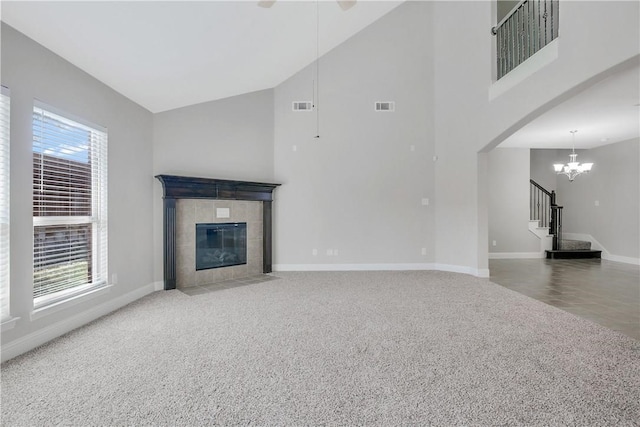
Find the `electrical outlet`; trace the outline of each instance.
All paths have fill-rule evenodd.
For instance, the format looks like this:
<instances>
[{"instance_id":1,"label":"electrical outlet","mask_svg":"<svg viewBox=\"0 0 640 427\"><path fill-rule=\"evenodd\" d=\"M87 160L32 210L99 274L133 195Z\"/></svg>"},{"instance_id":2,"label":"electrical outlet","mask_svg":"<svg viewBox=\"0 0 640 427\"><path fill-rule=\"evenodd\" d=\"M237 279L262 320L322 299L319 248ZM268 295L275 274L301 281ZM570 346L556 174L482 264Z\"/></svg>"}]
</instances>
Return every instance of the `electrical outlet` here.
<instances>
[{"instance_id":1,"label":"electrical outlet","mask_svg":"<svg viewBox=\"0 0 640 427\"><path fill-rule=\"evenodd\" d=\"M421 255L426 255L427 253L427 252L426 248L422 248L421 251Z\"/></svg>"},{"instance_id":2,"label":"electrical outlet","mask_svg":"<svg viewBox=\"0 0 640 427\"><path fill-rule=\"evenodd\" d=\"M429 199L427 198L422 198L421 203L426 206L427 205L429 205Z\"/></svg>"},{"instance_id":3,"label":"electrical outlet","mask_svg":"<svg viewBox=\"0 0 640 427\"><path fill-rule=\"evenodd\" d=\"M599 200L595 200L594 204L596 207L600 206L600 204Z\"/></svg>"},{"instance_id":4,"label":"electrical outlet","mask_svg":"<svg viewBox=\"0 0 640 427\"><path fill-rule=\"evenodd\" d=\"M497 244L496 240L493 240L492 242L492 246L496 246Z\"/></svg>"},{"instance_id":5,"label":"electrical outlet","mask_svg":"<svg viewBox=\"0 0 640 427\"><path fill-rule=\"evenodd\" d=\"M317 256L318 252L318 250L314 248L312 251L312 255L315 256Z\"/></svg>"},{"instance_id":6,"label":"electrical outlet","mask_svg":"<svg viewBox=\"0 0 640 427\"><path fill-rule=\"evenodd\" d=\"M331 249L327 249L326 251L326 255L331 256L333 256L333 250Z\"/></svg>"},{"instance_id":7,"label":"electrical outlet","mask_svg":"<svg viewBox=\"0 0 640 427\"><path fill-rule=\"evenodd\" d=\"M333 254L334 256L338 256L338 249L334 249Z\"/></svg>"}]
</instances>

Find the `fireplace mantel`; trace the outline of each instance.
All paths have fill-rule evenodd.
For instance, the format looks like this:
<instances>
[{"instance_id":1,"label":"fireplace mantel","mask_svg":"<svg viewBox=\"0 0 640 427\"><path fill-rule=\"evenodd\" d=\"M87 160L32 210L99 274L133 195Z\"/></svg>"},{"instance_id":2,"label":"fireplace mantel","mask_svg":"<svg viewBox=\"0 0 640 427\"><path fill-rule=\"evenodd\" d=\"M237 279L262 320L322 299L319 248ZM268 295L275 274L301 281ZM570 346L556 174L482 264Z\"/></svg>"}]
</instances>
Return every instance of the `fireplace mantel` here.
<instances>
[{"instance_id":1,"label":"fireplace mantel","mask_svg":"<svg viewBox=\"0 0 640 427\"><path fill-rule=\"evenodd\" d=\"M163 238L164 268L164 290L176 289L176 199L201 199L258 201L262 202L263 210L263 272L268 273L272 271L272 210L273 192L279 184L206 178L169 175L157 175L156 178L163 184Z\"/></svg>"}]
</instances>

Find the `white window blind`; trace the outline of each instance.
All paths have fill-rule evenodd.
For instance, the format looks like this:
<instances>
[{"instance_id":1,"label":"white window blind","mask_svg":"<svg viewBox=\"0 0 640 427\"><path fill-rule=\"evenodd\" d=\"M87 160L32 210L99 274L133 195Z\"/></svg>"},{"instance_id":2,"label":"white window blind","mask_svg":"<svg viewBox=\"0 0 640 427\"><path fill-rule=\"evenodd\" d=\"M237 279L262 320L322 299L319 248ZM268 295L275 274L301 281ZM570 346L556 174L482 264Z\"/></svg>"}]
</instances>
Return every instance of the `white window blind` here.
<instances>
[{"instance_id":1,"label":"white window blind","mask_svg":"<svg viewBox=\"0 0 640 427\"><path fill-rule=\"evenodd\" d=\"M9 206L10 183L9 171L10 166L9 159L9 154L10 150L9 143L10 135L9 130L10 102L9 91L5 88L1 86L0 99L0 321L4 321L10 318L10 287L9 264L10 247L9 246Z\"/></svg>"},{"instance_id":2,"label":"white window blind","mask_svg":"<svg viewBox=\"0 0 640 427\"><path fill-rule=\"evenodd\" d=\"M37 309L107 284L107 130L59 114L50 107L38 103L34 108L33 117L33 215L34 237L34 305Z\"/></svg>"}]
</instances>

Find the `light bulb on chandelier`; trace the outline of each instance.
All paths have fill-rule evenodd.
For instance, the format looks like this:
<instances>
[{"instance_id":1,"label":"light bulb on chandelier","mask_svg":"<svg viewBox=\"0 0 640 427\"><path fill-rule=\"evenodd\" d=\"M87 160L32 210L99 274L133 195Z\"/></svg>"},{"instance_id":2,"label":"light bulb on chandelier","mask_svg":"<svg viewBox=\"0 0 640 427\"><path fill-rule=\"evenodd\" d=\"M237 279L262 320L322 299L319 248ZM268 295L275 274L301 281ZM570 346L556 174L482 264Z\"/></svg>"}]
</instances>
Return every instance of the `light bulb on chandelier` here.
<instances>
[{"instance_id":1,"label":"light bulb on chandelier","mask_svg":"<svg viewBox=\"0 0 640 427\"><path fill-rule=\"evenodd\" d=\"M583 173L587 173L591 171L593 163L586 163L580 164L577 160L577 155L575 152L575 135L577 132L577 130L573 130L569 132L572 134L572 152L573 153L569 154L570 160L567 164L554 164L554 169L557 174L563 174L567 176L571 183L575 178L575 177Z\"/></svg>"}]
</instances>

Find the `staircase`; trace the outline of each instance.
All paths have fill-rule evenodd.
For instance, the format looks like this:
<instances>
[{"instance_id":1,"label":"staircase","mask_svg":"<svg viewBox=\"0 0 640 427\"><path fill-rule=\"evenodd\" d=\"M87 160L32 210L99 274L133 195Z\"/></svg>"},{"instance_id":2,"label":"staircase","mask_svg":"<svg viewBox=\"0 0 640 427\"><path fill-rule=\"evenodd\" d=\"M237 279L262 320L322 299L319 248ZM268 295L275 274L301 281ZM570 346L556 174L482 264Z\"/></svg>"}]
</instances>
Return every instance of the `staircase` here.
<instances>
[{"instance_id":1,"label":"staircase","mask_svg":"<svg viewBox=\"0 0 640 427\"><path fill-rule=\"evenodd\" d=\"M562 240L562 247L558 250L546 250L546 259L574 259L597 258L601 258L601 250L591 250L591 242L576 240L566 240Z\"/></svg>"},{"instance_id":2,"label":"staircase","mask_svg":"<svg viewBox=\"0 0 640 427\"><path fill-rule=\"evenodd\" d=\"M556 196L555 191L549 192L533 180L530 180L530 222L529 229L542 239L544 234L551 237L552 241L549 249L545 247L546 259L572 259L601 258L601 250L591 250L591 242L585 241L562 239L562 213L563 207L556 204ZM543 246L549 246L545 244L543 239Z\"/></svg>"}]
</instances>

